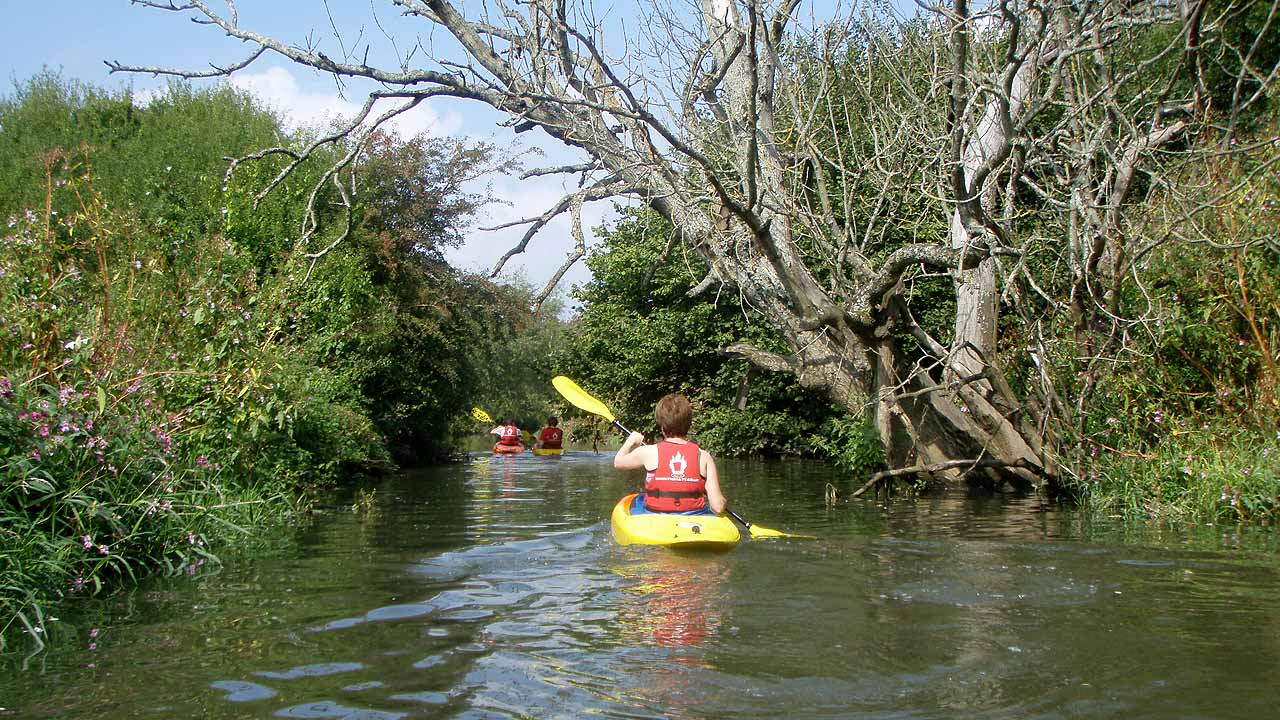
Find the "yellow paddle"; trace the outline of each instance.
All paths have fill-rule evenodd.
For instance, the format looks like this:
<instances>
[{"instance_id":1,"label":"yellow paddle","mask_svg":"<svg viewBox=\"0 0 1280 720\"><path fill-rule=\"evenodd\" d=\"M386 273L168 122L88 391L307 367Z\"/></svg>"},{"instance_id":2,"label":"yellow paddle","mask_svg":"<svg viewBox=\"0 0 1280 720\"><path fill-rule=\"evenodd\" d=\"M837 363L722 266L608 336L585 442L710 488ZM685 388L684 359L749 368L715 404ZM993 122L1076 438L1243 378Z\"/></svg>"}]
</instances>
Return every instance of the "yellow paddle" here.
<instances>
[{"instance_id":1,"label":"yellow paddle","mask_svg":"<svg viewBox=\"0 0 1280 720\"><path fill-rule=\"evenodd\" d=\"M606 419L625 434L630 435L630 431L616 419L606 405L592 396L570 379L564 376L557 376L552 379L552 384L563 397L578 408ZM727 514L747 529L752 538L783 537L813 538L813 536L791 534L751 524L735 512L726 507Z\"/></svg>"},{"instance_id":2,"label":"yellow paddle","mask_svg":"<svg viewBox=\"0 0 1280 720\"><path fill-rule=\"evenodd\" d=\"M630 431L617 420L606 405L586 392L572 380L564 376L557 376L552 379L552 384L562 396L572 404L585 411L605 418L626 435L631 435Z\"/></svg>"},{"instance_id":3,"label":"yellow paddle","mask_svg":"<svg viewBox=\"0 0 1280 720\"><path fill-rule=\"evenodd\" d=\"M491 425L495 423L488 413L482 409L476 407L472 409L471 414L477 421Z\"/></svg>"}]
</instances>

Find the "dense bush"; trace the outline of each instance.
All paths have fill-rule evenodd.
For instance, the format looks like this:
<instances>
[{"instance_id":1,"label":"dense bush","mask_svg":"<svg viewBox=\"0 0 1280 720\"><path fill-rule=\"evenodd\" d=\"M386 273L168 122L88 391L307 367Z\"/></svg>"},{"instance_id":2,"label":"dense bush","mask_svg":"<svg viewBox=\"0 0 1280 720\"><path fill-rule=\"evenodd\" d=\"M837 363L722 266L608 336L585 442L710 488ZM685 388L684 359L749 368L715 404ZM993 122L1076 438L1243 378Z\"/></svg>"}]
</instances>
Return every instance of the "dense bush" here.
<instances>
[{"instance_id":1,"label":"dense bush","mask_svg":"<svg viewBox=\"0 0 1280 720\"><path fill-rule=\"evenodd\" d=\"M361 203L351 208L351 235L323 255L309 257L297 244L307 196L340 148L321 151L263 197L260 192L282 167L279 159L240 163L230 175L224 157L306 142L314 131L288 135L276 118L233 89L175 86L142 105L128 92L108 93L43 74L0 103L0 216L8 219L0 254L0 603L0 644L17 625L40 639L42 605L68 592L94 591L115 580L154 570L190 571L213 558L210 548L289 517L311 493L355 472L385 471L393 462L439 459L455 444L453 432L485 382L488 349L515 333L511 318L528 323L527 297L455 271L441 260L441 249L456 243L485 196L462 191L462 183L508 163L484 144L379 135L359 157L353 176ZM348 227L347 216L322 192L317 207L316 241L331 244Z\"/></svg>"}]
</instances>

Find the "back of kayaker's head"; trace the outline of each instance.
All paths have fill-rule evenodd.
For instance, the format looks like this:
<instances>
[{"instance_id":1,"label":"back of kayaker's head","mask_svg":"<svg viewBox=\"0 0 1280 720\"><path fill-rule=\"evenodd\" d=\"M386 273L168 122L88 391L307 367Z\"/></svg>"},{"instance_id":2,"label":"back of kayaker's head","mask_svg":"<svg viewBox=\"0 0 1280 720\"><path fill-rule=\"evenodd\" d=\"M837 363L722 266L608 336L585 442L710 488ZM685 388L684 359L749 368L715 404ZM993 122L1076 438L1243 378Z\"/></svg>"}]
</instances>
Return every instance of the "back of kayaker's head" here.
<instances>
[{"instance_id":1,"label":"back of kayaker's head","mask_svg":"<svg viewBox=\"0 0 1280 720\"><path fill-rule=\"evenodd\" d=\"M664 436L683 438L688 434L692 418L692 410L689 400L681 394L668 394L659 400L655 408L655 419L662 431Z\"/></svg>"},{"instance_id":2,"label":"back of kayaker's head","mask_svg":"<svg viewBox=\"0 0 1280 720\"><path fill-rule=\"evenodd\" d=\"M513 417L507 417L505 420L504 425L516 425L515 421Z\"/></svg>"},{"instance_id":3,"label":"back of kayaker's head","mask_svg":"<svg viewBox=\"0 0 1280 720\"><path fill-rule=\"evenodd\" d=\"M558 418L555 416L550 416L547 421L548 426L555 427L558 425Z\"/></svg>"}]
</instances>

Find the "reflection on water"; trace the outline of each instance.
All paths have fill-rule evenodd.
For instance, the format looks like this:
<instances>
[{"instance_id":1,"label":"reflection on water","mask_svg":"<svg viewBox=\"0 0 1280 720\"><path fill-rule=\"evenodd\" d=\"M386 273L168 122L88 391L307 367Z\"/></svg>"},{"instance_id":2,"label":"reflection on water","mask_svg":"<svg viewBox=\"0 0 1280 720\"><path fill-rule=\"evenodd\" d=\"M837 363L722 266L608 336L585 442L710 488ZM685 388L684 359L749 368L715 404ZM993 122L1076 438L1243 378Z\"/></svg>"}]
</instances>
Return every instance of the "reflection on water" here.
<instances>
[{"instance_id":1,"label":"reflection on water","mask_svg":"<svg viewBox=\"0 0 1280 720\"><path fill-rule=\"evenodd\" d=\"M720 591L731 570L713 554L676 553L645 548L635 548L645 556L630 565L620 564L614 570L629 583L625 586L629 597L619 604L617 622L621 641L631 644L651 642L664 647L697 646L719 629L723 604ZM691 654L681 654L674 660L687 665L707 666Z\"/></svg>"},{"instance_id":2,"label":"reflection on water","mask_svg":"<svg viewBox=\"0 0 1280 720\"><path fill-rule=\"evenodd\" d=\"M375 513L334 513L297 532L296 549L279 557L235 559L215 575L153 580L134 592L69 608L55 646L20 670L19 658L9 658L0 685L0 717L573 718L588 716L640 718L926 718L1267 717L1280 676L1280 597L1272 535L1203 527L1199 534L1095 526L1077 514L1030 499L964 494L884 505L864 501L826 507L822 490L833 477L822 465L724 462L725 488L746 516L767 525L817 535L819 540L745 541L729 554L698 555L612 543L606 521L613 502L639 481L590 452L547 458L474 456L470 462L397 476L378 491Z\"/></svg>"}]
</instances>

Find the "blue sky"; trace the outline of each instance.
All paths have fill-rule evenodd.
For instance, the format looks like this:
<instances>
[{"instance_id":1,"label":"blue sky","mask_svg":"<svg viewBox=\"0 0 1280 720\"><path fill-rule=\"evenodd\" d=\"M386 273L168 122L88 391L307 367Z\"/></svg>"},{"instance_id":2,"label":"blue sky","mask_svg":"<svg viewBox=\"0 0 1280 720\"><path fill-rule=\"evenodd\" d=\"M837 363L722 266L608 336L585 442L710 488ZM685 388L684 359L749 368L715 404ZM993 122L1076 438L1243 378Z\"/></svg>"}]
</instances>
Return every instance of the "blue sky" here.
<instances>
[{"instance_id":1,"label":"blue sky","mask_svg":"<svg viewBox=\"0 0 1280 720\"><path fill-rule=\"evenodd\" d=\"M0 30L0 64L6 92L45 67L61 71L65 76L107 87L131 87L144 92L164 85L165 79L141 75L109 74L104 59L128 64L199 68L211 62L232 63L244 57L250 48L212 28L196 25L178 14L132 5L127 0L40 0L7 4ZM296 66L266 54L251 67L236 74L234 83L255 93L299 124L353 113L362 104L367 87L355 85L339 88L331 76ZM531 166L558 165L577 161L578 156L538 131L517 136L495 124L502 117L477 103L435 99L406 117L397 126L402 133L427 132L436 135L463 135L495 141L505 148L517 142L540 148L547 156L530 160ZM242 0L237 3L241 25L290 42L304 43L311 32L330 50L339 46L322 0ZM376 50L391 45L372 20L375 6L378 19L402 48L417 42L416 32L430 33L427 23L402 18L384 1L329 0L334 22L348 47L362 29ZM477 225L490 225L539 214L574 186L556 177L524 181L513 177L493 178L493 194L503 202L489 207ZM541 232L527 252L508 263L508 267L522 272L538 287L552 275L572 246L566 217ZM473 230L465 247L453 253L450 260L462 268L487 271L520 238L523 228L493 232ZM584 209L584 222L588 230L613 214L605 202ZM421 38L440 52L449 52L448 39L438 32ZM565 288L590 277L581 261L566 277ZM370 54L370 63L393 61L394 54ZM222 11L226 4L214 1L211 6Z\"/></svg>"}]
</instances>

